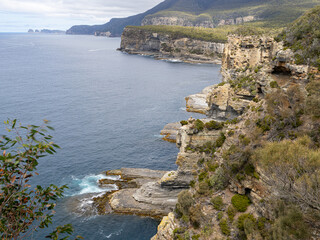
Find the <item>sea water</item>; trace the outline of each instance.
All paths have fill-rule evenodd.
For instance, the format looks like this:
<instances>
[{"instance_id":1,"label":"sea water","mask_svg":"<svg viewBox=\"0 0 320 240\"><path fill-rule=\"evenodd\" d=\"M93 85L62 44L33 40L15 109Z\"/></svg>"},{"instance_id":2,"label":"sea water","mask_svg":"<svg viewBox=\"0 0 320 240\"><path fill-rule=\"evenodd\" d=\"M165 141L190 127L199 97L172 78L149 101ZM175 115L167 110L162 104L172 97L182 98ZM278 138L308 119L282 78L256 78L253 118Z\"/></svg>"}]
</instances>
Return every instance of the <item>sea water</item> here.
<instances>
[{"instance_id":1,"label":"sea water","mask_svg":"<svg viewBox=\"0 0 320 240\"><path fill-rule=\"evenodd\" d=\"M58 225L72 223L76 234L82 235L86 239L150 239L156 232L158 221L152 219L135 216L113 215L100 216L87 212L92 203L92 196L96 196L107 190L99 188L97 181L105 176L101 173L106 170L124 167L145 168L164 170L173 170L177 168L175 161L178 150L174 144L163 141L159 133L165 124L187 119L191 116L198 119L204 116L185 112L185 96L200 92L204 87L220 82L219 65L187 64L176 61L161 61L146 57L125 54L115 50L120 46L120 39L89 36L80 36L33 34L0 34L0 121L17 118L23 124L41 124L43 119L49 119L55 130L52 134L56 143L62 147L56 155L41 159L38 169L40 175L34 179L37 184L47 185L51 183L58 185L68 184L69 188L65 193L65 198L59 201L53 224L47 230L32 234L29 239L42 239ZM77 202L70 203L72 199L81 195L88 196ZM74 211L72 204L77 205L79 211ZM4 127L2 123L0 133L4 133ZM110 186L110 190L117 186Z\"/></svg>"}]
</instances>

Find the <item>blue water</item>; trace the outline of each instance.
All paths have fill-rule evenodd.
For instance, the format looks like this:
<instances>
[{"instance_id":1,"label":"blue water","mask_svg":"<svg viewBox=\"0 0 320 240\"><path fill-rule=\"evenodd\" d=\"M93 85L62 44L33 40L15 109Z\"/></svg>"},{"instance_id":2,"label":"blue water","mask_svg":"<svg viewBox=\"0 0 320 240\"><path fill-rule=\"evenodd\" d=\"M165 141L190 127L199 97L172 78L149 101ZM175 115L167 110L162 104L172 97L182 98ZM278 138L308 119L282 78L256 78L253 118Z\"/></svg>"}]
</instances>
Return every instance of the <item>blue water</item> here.
<instances>
[{"instance_id":1,"label":"blue water","mask_svg":"<svg viewBox=\"0 0 320 240\"><path fill-rule=\"evenodd\" d=\"M56 130L53 134L55 142L63 148L55 155L41 160L38 171L41 175L34 180L38 183L45 185L52 183L57 185L68 184L70 188L66 193L66 198L59 202L53 226L46 231L49 232L57 224L73 223L76 233L81 235L86 239L150 239L155 233L158 222L149 218L143 218L135 216L108 215L104 216L89 216L72 213L65 203L70 198L86 193L100 194L102 190L97 186L97 180L101 178L102 171L124 167L136 167L166 170L176 169L175 161L178 150L175 145L161 140L159 133L165 124L193 117L200 117L200 115L185 112L185 96L199 92L205 87L220 82L219 65L195 65L154 60L148 57L127 55L115 50L120 44L120 39L116 38L112 39L86 36L8 34L0 34L0 122L9 118L17 118L24 124L41 124L42 119L49 119ZM33 234L33 239L43 239L44 234Z\"/></svg>"}]
</instances>

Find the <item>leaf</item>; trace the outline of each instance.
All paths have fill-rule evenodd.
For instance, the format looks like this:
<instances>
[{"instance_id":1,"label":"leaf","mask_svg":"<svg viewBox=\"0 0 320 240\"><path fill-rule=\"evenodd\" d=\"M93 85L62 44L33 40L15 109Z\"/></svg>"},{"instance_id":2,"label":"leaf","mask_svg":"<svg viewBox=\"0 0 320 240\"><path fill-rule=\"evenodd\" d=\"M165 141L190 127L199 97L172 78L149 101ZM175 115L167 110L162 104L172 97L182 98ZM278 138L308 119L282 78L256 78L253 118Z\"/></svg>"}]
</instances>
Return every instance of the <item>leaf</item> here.
<instances>
[{"instance_id":1,"label":"leaf","mask_svg":"<svg viewBox=\"0 0 320 240\"><path fill-rule=\"evenodd\" d=\"M13 120L12 129L14 129L17 121L17 119L15 119Z\"/></svg>"},{"instance_id":2,"label":"leaf","mask_svg":"<svg viewBox=\"0 0 320 240\"><path fill-rule=\"evenodd\" d=\"M12 185L15 181L16 180L16 176L13 176L11 179L11 183Z\"/></svg>"},{"instance_id":3,"label":"leaf","mask_svg":"<svg viewBox=\"0 0 320 240\"><path fill-rule=\"evenodd\" d=\"M26 184L25 183L24 188L28 188L26 187L30 188L32 186L28 184Z\"/></svg>"}]
</instances>

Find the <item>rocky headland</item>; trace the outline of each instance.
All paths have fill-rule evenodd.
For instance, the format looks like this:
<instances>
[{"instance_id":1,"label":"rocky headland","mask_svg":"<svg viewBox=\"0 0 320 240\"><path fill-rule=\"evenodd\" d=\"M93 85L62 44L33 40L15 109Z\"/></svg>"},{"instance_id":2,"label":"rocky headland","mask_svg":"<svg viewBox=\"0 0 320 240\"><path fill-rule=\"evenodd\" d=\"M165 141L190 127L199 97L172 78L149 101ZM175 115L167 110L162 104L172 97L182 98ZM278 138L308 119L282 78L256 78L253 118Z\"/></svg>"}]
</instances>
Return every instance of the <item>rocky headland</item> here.
<instances>
[{"instance_id":1,"label":"rocky headland","mask_svg":"<svg viewBox=\"0 0 320 240\"><path fill-rule=\"evenodd\" d=\"M269 34L231 34L223 47L221 71L223 78L221 83L206 88L200 93L186 97L186 107L188 111L206 114L203 119L190 119L167 125L162 132L165 140L175 142L179 150L176 162L178 168L174 171L159 171L144 169L124 169L107 171L106 176L118 176L117 180L100 180L100 186L115 184L118 189L100 196L93 200L100 214L105 214L111 212L123 214L134 214L159 218L163 217L153 240L186 239L247 239L251 240L270 239L281 240L320 239L320 192L319 188L320 158L319 148L320 144L320 66L317 62L317 49L312 53L308 47L294 49L291 45L308 46L310 38L301 42L301 31L292 36L287 33L281 38L275 38ZM136 28L126 28L120 49L130 53L171 54L180 41L183 48L180 54L188 49L184 44L188 39L174 39L170 36ZM308 21L319 15L320 8L307 14L307 19L299 19L293 26L306 25L298 21ZM193 47L216 46L214 42L206 43L193 42ZM306 61L302 56L314 56L311 60ZM319 42L316 36L313 45ZM163 50L169 46L171 50ZM191 56L186 54L186 59Z\"/></svg>"},{"instance_id":2,"label":"rocky headland","mask_svg":"<svg viewBox=\"0 0 320 240\"><path fill-rule=\"evenodd\" d=\"M158 59L174 59L190 63L221 63L221 59L224 49L224 42L213 42L201 40L198 40L186 37L176 36L174 34L158 32L147 29L132 27L126 27L123 32L121 40L121 46L118 50L131 54L136 54L152 56Z\"/></svg>"}]
</instances>

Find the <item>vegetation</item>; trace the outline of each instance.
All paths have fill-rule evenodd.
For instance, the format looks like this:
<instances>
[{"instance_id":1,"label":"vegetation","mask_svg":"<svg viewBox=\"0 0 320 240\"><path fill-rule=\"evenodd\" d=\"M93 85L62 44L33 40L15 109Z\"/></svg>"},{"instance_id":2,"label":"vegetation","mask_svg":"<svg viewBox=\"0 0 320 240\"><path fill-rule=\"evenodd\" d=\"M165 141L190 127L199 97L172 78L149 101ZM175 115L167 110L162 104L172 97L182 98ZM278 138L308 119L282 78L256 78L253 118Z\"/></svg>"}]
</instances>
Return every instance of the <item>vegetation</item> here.
<instances>
[{"instance_id":1,"label":"vegetation","mask_svg":"<svg viewBox=\"0 0 320 240\"><path fill-rule=\"evenodd\" d=\"M210 176L209 182L210 186L216 190L216 191L220 190L224 190L227 187L228 181L226 174L223 168L219 167L211 177Z\"/></svg>"},{"instance_id":2,"label":"vegetation","mask_svg":"<svg viewBox=\"0 0 320 240\"><path fill-rule=\"evenodd\" d=\"M221 220L219 224L220 228L221 231L224 235L229 236L231 232L230 229L230 227L229 227L227 219L222 219L224 220Z\"/></svg>"},{"instance_id":3,"label":"vegetation","mask_svg":"<svg viewBox=\"0 0 320 240\"><path fill-rule=\"evenodd\" d=\"M217 196L213 198L212 197L211 202L215 210L220 210L222 209L224 205L223 200L221 196Z\"/></svg>"},{"instance_id":4,"label":"vegetation","mask_svg":"<svg viewBox=\"0 0 320 240\"><path fill-rule=\"evenodd\" d=\"M179 193L178 198L178 202L176 207L176 211L179 215L180 217L184 216L182 215L189 216L190 210L189 212L190 207L194 204L194 200L192 196L189 192L189 191L186 190Z\"/></svg>"},{"instance_id":5,"label":"vegetation","mask_svg":"<svg viewBox=\"0 0 320 240\"><path fill-rule=\"evenodd\" d=\"M188 125L188 121L184 120L183 120L179 122L181 123L180 124L183 126Z\"/></svg>"},{"instance_id":6,"label":"vegetation","mask_svg":"<svg viewBox=\"0 0 320 240\"><path fill-rule=\"evenodd\" d=\"M296 64L310 64L316 66L320 69L320 6L318 6L309 11L291 24L290 23L289 27L280 34L279 39L284 40L286 46L291 48L295 52Z\"/></svg>"},{"instance_id":7,"label":"vegetation","mask_svg":"<svg viewBox=\"0 0 320 240\"><path fill-rule=\"evenodd\" d=\"M254 157L270 176L270 184L276 188L283 199L287 199L288 201L293 202L303 207L309 207L320 212L320 201L319 203L320 195L320 150L312 148L312 140L307 136L303 136L294 141L290 140L284 140L280 142L271 142L266 144L261 148L256 151Z\"/></svg>"},{"instance_id":8,"label":"vegetation","mask_svg":"<svg viewBox=\"0 0 320 240\"><path fill-rule=\"evenodd\" d=\"M230 222L233 222L235 216L237 212L237 210L231 205L230 205L227 210L228 218Z\"/></svg>"},{"instance_id":9,"label":"vegetation","mask_svg":"<svg viewBox=\"0 0 320 240\"><path fill-rule=\"evenodd\" d=\"M245 195L241 195L237 194L233 196L231 200L232 204L235 209L240 212L244 212L246 211L248 207L251 203L250 199Z\"/></svg>"},{"instance_id":10,"label":"vegetation","mask_svg":"<svg viewBox=\"0 0 320 240\"><path fill-rule=\"evenodd\" d=\"M232 34L236 34L244 36L253 35L251 34L257 35L261 35L267 33L271 31L271 29L265 28L261 28L253 26L244 26L230 25L213 28L191 27L176 26L162 25L147 25L145 26L127 26L127 28L136 29L140 29L146 31L169 34L171 38L175 39L184 38L188 38L205 41L212 42L224 43L227 41L228 35ZM199 54L203 54L196 49L190 53Z\"/></svg>"},{"instance_id":11,"label":"vegetation","mask_svg":"<svg viewBox=\"0 0 320 240\"><path fill-rule=\"evenodd\" d=\"M213 120L211 121L210 121L206 123L205 124L205 128L209 130L220 130L224 127L224 123L222 122L218 122Z\"/></svg>"},{"instance_id":12,"label":"vegetation","mask_svg":"<svg viewBox=\"0 0 320 240\"><path fill-rule=\"evenodd\" d=\"M2 152L0 156L0 231L0 235L2 239L20 239L29 237L34 231L48 227L52 222L52 218L54 213L55 203L62 195L67 186L58 187L52 184L48 187L43 187L39 185L33 187L29 184L34 176L39 174L36 171L39 160L45 156L54 154L59 146L52 142L52 136L47 132L53 128L48 125L48 121L44 121L44 126L36 126L34 125L24 126L18 123L17 120L9 121L4 122L6 123L8 134L4 135L0 139L0 148ZM73 230L72 225L58 226L47 238L58 239L59 235L68 235L63 239L68 239Z\"/></svg>"},{"instance_id":13,"label":"vegetation","mask_svg":"<svg viewBox=\"0 0 320 240\"><path fill-rule=\"evenodd\" d=\"M256 220L253 216L252 214L244 214L240 215L237 222L237 226L239 230L245 230L245 221L248 220L252 221L254 224L256 221Z\"/></svg>"},{"instance_id":14,"label":"vegetation","mask_svg":"<svg viewBox=\"0 0 320 240\"><path fill-rule=\"evenodd\" d=\"M194 126L195 124L195 129L199 130L197 131L202 131L203 130L205 125L204 124L200 119L198 119L196 120Z\"/></svg>"}]
</instances>

